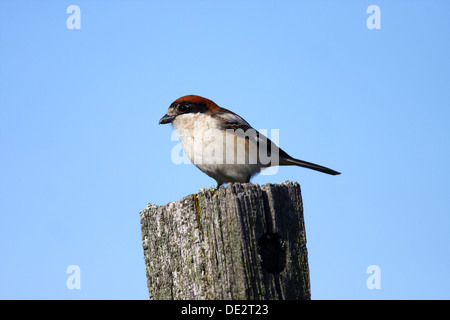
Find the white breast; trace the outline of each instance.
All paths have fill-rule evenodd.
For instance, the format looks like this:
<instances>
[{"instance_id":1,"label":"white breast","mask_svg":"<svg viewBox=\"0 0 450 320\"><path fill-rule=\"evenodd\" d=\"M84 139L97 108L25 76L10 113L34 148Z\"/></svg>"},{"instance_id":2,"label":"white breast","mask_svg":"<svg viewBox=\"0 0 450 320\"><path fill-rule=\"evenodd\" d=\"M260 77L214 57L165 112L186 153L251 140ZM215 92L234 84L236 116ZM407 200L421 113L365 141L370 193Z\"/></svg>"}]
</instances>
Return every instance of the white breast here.
<instances>
[{"instance_id":1,"label":"white breast","mask_svg":"<svg viewBox=\"0 0 450 320\"><path fill-rule=\"evenodd\" d=\"M194 114L185 114L177 116L173 123L174 127L177 131L180 137L184 151L192 163L204 172L215 179L219 182L244 182L248 181L249 177L260 171L261 165L257 164L255 158L248 158L249 151L253 148L256 156L256 144L221 129L218 120L200 113Z\"/></svg>"}]
</instances>

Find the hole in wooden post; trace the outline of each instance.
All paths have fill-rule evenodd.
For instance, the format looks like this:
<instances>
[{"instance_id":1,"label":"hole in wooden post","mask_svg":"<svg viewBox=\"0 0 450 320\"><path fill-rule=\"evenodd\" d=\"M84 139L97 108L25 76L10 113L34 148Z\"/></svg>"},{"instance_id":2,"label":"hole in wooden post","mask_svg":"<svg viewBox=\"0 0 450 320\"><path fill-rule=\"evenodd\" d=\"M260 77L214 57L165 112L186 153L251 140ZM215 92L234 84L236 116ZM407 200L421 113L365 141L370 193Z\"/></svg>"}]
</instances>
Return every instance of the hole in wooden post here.
<instances>
[{"instance_id":1,"label":"hole in wooden post","mask_svg":"<svg viewBox=\"0 0 450 320\"><path fill-rule=\"evenodd\" d=\"M262 260L261 265L264 270L270 273L277 274L283 271L286 265L286 251L284 241L278 233L265 233L258 239L259 253Z\"/></svg>"}]
</instances>

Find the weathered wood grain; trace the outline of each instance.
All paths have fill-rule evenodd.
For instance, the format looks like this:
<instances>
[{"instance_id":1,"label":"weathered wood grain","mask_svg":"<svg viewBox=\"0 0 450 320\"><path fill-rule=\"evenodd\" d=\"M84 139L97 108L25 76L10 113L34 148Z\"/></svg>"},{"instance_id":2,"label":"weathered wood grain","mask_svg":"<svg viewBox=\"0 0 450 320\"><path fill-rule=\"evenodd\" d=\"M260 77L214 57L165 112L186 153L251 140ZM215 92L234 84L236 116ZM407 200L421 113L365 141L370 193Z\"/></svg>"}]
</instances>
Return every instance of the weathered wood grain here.
<instances>
[{"instance_id":1,"label":"weathered wood grain","mask_svg":"<svg viewBox=\"0 0 450 320\"><path fill-rule=\"evenodd\" d=\"M280 184L269 184L262 186L249 183L235 183L219 188L202 189L197 193L163 206L149 204L140 214L146 272L150 299L310 299L310 284L302 201L299 183L287 181Z\"/></svg>"}]
</instances>

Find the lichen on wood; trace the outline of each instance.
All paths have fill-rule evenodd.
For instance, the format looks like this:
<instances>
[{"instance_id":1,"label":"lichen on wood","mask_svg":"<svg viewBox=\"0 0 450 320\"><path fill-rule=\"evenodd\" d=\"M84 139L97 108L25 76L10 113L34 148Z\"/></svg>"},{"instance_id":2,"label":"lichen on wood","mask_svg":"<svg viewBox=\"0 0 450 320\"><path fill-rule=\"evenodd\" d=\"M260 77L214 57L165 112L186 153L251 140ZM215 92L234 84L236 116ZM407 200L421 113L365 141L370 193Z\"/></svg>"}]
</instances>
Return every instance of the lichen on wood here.
<instances>
[{"instance_id":1,"label":"lichen on wood","mask_svg":"<svg viewBox=\"0 0 450 320\"><path fill-rule=\"evenodd\" d=\"M150 204L140 213L145 265L150 299L310 299L310 284L302 201L299 183L287 181L280 184L268 184L261 186L249 183L230 183L218 190L214 188L203 188L197 193L163 206Z\"/></svg>"}]
</instances>

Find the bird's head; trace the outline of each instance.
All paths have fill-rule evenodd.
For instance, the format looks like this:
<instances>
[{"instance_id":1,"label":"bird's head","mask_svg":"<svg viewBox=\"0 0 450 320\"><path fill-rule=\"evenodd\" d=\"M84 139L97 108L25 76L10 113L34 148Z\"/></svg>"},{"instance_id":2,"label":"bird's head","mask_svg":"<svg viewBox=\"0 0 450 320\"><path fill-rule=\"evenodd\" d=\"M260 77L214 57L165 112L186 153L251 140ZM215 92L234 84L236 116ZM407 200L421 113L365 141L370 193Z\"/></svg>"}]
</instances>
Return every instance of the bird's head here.
<instances>
[{"instance_id":1,"label":"bird's head","mask_svg":"<svg viewBox=\"0 0 450 320\"><path fill-rule=\"evenodd\" d=\"M196 95L186 95L176 100L170 105L167 113L160 119L159 124L171 123L179 116L187 114L200 113L207 113L205 114L216 112L221 109L217 104L210 100Z\"/></svg>"}]
</instances>

